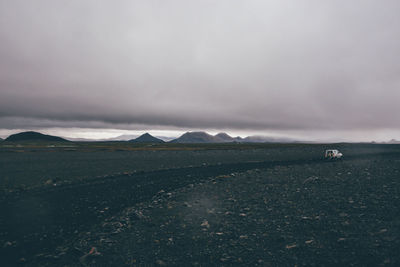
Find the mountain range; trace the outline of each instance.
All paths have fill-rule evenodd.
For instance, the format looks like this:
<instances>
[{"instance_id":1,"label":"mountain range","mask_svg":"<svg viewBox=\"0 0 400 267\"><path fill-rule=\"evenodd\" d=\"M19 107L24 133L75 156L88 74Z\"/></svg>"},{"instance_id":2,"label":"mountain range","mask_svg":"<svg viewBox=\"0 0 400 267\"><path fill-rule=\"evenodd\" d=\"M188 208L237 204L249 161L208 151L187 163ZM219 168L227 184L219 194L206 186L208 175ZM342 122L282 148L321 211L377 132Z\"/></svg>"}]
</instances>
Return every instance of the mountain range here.
<instances>
[{"instance_id":1,"label":"mountain range","mask_svg":"<svg viewBox=\"0 0 400 267\"><path fill-rule=\"evenodd\" d=\"M249 136L245 138L237 137L232 137L225 133L219 133L213 136L205 132L187 132L178 138L171 141L173 143L228 143L232 142L245 143L282 143L295 142L297 141L287 138L277 138L261 136Z\"/></svg>"},{"instance_id":2,"label":"mountain range","mask_svg":"<svg viewBox=\"0 0 400 267\"><path fill-rule=\"evenodd\" d=\"M166 138L161 138L155 137L148 133L146 133L138 137L135 135L122 135L114 138L97 140L92 139L74 138L68 138L68 140L60 137L42 134L37 132L29 131L10 135L5 141L75 141L91 142L100 141L127 141L137 143L162 143L166 142L177 143L230 143L234 142L241 143L288 143L299 142L295 140L287 138L276 138L261 136L249 136L245 138L239 137L232 137L225 133L220 133L213 135L201 131L191 132L187 132L175 139L164 137Z\"/></svg>"},{"instance_id":3,"label":"mountain range","mask_svg":"<svg viewBox=\"0 0 400 267\"><path fill-rule=\"evenodd\" d=\"M148 133L146 133L138 137L137 135L121 135L113 138L103 139L68 138L64 138L56 136L48 135L32 131L28 131L10 135L10 136L4 139L0 138L0 141L47 141L66 142L70 141L77 142L98 142L119 141L123 142L126 141L140 143L162 143L166 142L177 143L228 143L232 142L243 143L313 143L311 142L303 141L282 137L250 136L244 138L240 137L232 137L225 133L219 133L215 135L211 135L203 131L187 132L177 138L157 136L155 137ZM400 144L400 140L392 139L390 141L382 142L372 142L370 143L387 144Z\"/></svg>"}]
</instances>

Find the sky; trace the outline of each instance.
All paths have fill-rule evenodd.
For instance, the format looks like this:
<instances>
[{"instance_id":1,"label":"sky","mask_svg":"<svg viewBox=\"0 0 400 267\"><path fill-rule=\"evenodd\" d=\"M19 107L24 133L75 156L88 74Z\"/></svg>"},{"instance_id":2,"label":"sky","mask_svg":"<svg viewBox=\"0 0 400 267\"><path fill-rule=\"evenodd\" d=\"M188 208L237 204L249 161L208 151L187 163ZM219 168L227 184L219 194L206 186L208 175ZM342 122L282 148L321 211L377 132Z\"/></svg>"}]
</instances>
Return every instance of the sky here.
<instances>
[{"instance_id":1,"label":"sky","mask_svg":"<svg viewBox=\"0 0 400 267\"><path fill-rule=\"evenodd\" d=\"M50 0L0 0L0 137L23 130L36 130L68 137L100 138L147 131L168 136L178 135L184 131L203 130L213 133L225 131L233 135L258 135L292 137L304 140L361 141L400 139L400 18L400 0L325 0L265 0L261 1L243 0L178 1L152 0L140 1L70 0L66 1Z\"/></svg>"}]
</instances>

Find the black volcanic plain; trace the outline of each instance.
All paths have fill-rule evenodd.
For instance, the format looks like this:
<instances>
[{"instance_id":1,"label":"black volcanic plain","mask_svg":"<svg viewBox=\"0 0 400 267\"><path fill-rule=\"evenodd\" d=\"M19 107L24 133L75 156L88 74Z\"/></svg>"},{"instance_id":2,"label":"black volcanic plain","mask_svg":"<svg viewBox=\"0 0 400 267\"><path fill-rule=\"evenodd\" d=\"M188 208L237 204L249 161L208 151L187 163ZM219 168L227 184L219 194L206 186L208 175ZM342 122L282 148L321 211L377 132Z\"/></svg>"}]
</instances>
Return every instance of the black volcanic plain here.
<instances>
[{"instance_id":1,"label":"black volcanic plain","mask_svg":"<svg viewBox=\"0 0 400 267\"><path fill-rule=\"evenodd\" d=\"M0 256L3 266L192 266L229 266L236 265L259 266L399 266L400 259L397 249L399 245L400 220L399 177L400 145L359 144L310 145L302 144L182 144L166 143L149 145L129 142L51 143L3 142L0 146L1 189L0 200ZM321 158L327 148L337 148L345 154L344 159L339 161L326 161Z\"/></svg>"}]
</instances>

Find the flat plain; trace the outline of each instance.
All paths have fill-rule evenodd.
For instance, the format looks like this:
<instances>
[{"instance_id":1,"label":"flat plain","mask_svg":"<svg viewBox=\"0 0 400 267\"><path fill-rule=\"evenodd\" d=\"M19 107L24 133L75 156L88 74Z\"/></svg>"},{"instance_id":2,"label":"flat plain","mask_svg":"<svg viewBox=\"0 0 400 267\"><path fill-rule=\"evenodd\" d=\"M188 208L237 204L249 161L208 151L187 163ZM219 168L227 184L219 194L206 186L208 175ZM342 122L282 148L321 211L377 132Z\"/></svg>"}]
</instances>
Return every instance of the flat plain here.
<instances>
[{"instance_id":1,"label":"flat plain","mask_svg":"<svg viewBox=\"0 0 400 267\"><path fill-rule=\"evenodd\" d=\"M229 266L235 265L268 266L399 266L400 200L400 146L372 144L280 144L134 144L123 142L93 143L16 143L1 142L0 147L0 256L3 266ZM345 155L342 160L331 161L322 159L324 149L337 148Z\"/></svg>"}]
</instances>

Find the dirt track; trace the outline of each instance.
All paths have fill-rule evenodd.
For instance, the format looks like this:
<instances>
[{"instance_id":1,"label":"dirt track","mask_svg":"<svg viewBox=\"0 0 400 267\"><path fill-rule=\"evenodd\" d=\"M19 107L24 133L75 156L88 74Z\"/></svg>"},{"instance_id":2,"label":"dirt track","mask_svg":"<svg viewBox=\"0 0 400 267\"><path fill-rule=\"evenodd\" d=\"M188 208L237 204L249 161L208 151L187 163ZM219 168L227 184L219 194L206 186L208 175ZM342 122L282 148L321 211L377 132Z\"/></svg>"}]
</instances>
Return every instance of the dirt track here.
<instances>
[{"instance_id":1,"label":"dirt track","mask_svg":"<svg viewBox=\"0 0 400 267\"><path fill-rule=\"evenodd\" d=\"M239 264L254 265L334 265L342 263L348 265L395 265L399 263L399 257L395 252L399 245L399 173L400 153L388 153L379 155L354 156L338 162L324 162L319 159L228 164L147 172L103 179L80 184L62 186L10 194L1 201L0 210L2 217L0 224L1 258L6 265L51 266L68 265L72 266L87 265L99 266L122 265L225 265Z\"/></svg>"}]
</instances>

